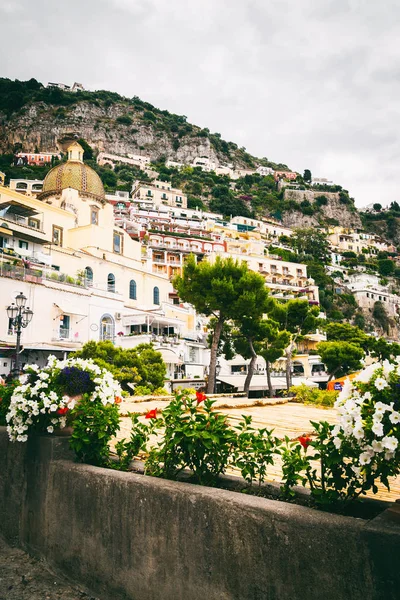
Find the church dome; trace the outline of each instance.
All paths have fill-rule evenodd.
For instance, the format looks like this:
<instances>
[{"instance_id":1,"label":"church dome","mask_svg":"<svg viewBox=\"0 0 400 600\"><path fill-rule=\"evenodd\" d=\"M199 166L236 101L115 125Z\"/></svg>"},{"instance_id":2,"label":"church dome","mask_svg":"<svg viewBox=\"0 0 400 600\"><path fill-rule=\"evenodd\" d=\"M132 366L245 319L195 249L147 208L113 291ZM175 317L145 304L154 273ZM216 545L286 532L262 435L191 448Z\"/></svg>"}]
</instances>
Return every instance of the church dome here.
<instances>
[{"instance_id":1,"label":"church dome","mask_svg":"<svg viewBox=\"0 0 400 600\"><path fill-rule=\"evenodd\" d=\"M42 192L38 196L39 199L44 199L51 196L57 196L61 195L62 191L67 188L72 188L78 191L81 196L93 198L104 203L105 201L105 191L101 180L97 173L90 167L83 163L83 149L78 143L74 142L68 149L68 160L50 170L44 179Z\"/></svg>"}]
</instances>

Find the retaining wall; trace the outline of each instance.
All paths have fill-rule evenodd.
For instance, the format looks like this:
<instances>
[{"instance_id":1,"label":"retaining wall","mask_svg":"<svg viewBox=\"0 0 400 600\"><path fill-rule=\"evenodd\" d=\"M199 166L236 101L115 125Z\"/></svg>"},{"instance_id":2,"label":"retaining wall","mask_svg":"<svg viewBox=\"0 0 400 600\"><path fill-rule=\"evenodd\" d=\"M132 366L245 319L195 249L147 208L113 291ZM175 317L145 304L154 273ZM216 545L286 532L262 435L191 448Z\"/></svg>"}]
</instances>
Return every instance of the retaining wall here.
<instances>
[{"instance_id":1,"label":"retaining wall","mask_svg":"<svg viewBox=\"0 0 400 600\"><path fill-rule=\"evenodd\" d=\"M232 492L114 471L74 463L68 449L68 438L42 437L30 438L27 444L9 444L4 427L0 429L0 532L9 541L44 559L55 569L98 594L103 599L162 600L321 600L391 600L399 597L400 575L398 564L400 545L400 523L397 512L392 509L370 522L318 512L309 508Z\"/></svg>"}]
</instances>

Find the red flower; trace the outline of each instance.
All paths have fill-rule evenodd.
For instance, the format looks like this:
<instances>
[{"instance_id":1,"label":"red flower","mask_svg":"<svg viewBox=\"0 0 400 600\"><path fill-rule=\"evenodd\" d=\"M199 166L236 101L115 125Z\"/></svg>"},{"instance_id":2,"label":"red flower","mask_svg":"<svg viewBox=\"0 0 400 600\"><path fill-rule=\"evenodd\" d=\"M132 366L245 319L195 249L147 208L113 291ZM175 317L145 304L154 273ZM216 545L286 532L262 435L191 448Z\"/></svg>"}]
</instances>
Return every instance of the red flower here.
<instances>
[{"instance_id":1,"label":"red flower","mask_svg":"<svg viewBox=\"0 0 400 600\"><path fill-rule=\"evenodd\" d=\"M120 396L116 396L114 400L114 403L117 404L121 403L122 402L122 398Z\"/></svg>"},{"instance_id":2,"label":"red flower","mask_svg":"<svg viewBox=\"0 0 400 600\"><path fill-rule=\"evenodd\" d=\"M309 446L311 442L311 438L309 436L305 435L299 437L298 440L303 448L305 449Z\"/></svg>"},{"instance_id":3,"label":"red flower","mask_svg":"<svg viewBox=\"0 0 400 600\"><path fill-rule=\"evenodd\" d=\"M60 408L57 410L57 414L61 415L65 415L68 412L69 408L67 407L62 407L64 408Z\"/></svg>"},{"instance_id":4,"label":"red flower","mask_svg":"<svg viewBox=\"0 0 400 600\"><path fill-rule=\"evenodd\" d=\"M207 399L207 398L206 394L202 393L203 392L196 391L196 394L197 404L199 404Z\"/></svg>"},{"instance_id":5,"label":"red flower","mask_svg":"<svg viewBox=\"0 0 400 600\"><path fill-rule=\"evenodd\" d=\"M145 416L146 419L156 419L157 417L157 408L154 409L149 411L148 412Z\"/></svg>"}]
</instances>

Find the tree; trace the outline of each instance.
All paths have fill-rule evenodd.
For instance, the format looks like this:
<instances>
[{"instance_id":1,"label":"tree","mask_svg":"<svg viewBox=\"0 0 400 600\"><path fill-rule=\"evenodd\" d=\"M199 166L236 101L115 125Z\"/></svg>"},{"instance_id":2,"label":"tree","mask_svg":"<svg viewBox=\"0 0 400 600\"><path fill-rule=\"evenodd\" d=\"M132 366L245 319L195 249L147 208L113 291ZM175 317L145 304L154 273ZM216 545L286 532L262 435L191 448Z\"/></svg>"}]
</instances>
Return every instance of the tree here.
<instances>
[{"instance_id":1,"label":"tree","mask_svg":"<svg viewBox=\"0 0 400 600\"><path fill-rule=\"evenodd\" d=\"M331 322L326 325L325 329L328 341L346 341L361 347L365 351L367 351L370 345L371 337L366 335L359 327L351 325L347 323L336 323Z\"/></svg>"},{"instance_id":2,"label":"tree","mask_svg":"<svg viewBox=\"0 0 400 600\"><path fill-rule=\"evenodd\" d=\"M374 303L372 316L376 322L381 327L384 332L388 333L389 329L389 318L386 311L385 307L382 302L378 301Z\"/></svg>"},{"instance_id":3,"label":"tree","mask_svg":"<svg viewBox=\"0 0 400 600\"><path fill-rule=\"evenodd\" d=\"M385 276L391 275L394 273L395 269L395 264L393 260L389 259L384 259L382 260L378 260L378 270L380 275Z\"/></svg>"},{"instance_id":4,"label":"tree","mask_svg":"<svg viewBox=\"0 0 400 600\"><path fill-rule=\"evenodd\" d=\"M320 311L319 307L315 306L311 307L307 300L290 300L285 303L279 303L272 300L273 304L270 308L269 316L278 323L281 330L287 331L290 335L289 345L285 348L286 364L286 374L287 390L289 390L292 384L292 360L298 338L314 331L318 323L318 315Z\"/></svg>"},{"instance_id":5,"label":"tree","mask_svg":"<svg viewBox=\"0 0 400 600\"><path fill-rule=\"evenodd\" d=\"M76 352L74 356L86 359L93 359L95 363L104 368L108 369L119 382L124 389L131 392L132 388L128 384L133 383L148 387L152 390L163 387L166 371L166 367L163 361L161 353L156 351L151 344L140 344L134 348L130 349L123 349L115 345L110 341L103 341L99 342L91 341L84 345L80 351Z\"/></svg>"},{"instance_id":6,"label":"tree","mask_svg":"<svg viewBox=\"0 0 400 600\"><path fill-rule=\"evenodd\" d=\"M262 318L266 308L268 293L264 281L261 286L261 282L252 289L248 289L238 300L236 309L237 313L235 323L238 329L238 333L234 344L235 350L245 358L250 358L250 361L244 387L245 394L248 395L251 381L254 373L260 342L265 338L268 328L267 321Z\"/></svg>"},{"instance_id":7,"label":"tree","mask_svg":"<svg viewBox=\"0 0 400 600\"><path fill-rule=\"evenodd\" d=\"M93 148L82 138L78 138L78 142L82 147L84 151L83 156L84 161L88 160L92 160L94 157L94 153Z\"/></svg>"},{"instance_id":8,"label":"tree","mask_svg":"<svg viewBox=\"0 0 400 600\"><path fill-rule=\"evenodd\" d=\"M305 169L304 171L303 178L305 182L310 183L311 183L312 179L312 175L310 170L309 169Z\"/></svg>"},{"instance_id":9,"label":"tree","mask_svg":"<svg viewBox=\"0 0 400 600\"><path fill-rule=\"evenodd\" d=\"M268 318L266 329L264 333L265 336L260 348L259 353L266 361L266 368L269 396L271 397L273 393L270 368L272 363L273 363L284 355L286 349L290 341L290 333L284 330L280 332L278 323Z\"/></svg>"},{"instance_id":10,"label":"tree","mask_svg":"<svg viewBox=\"0 0 400 600\"><path fill-rule=\"evenodd\" d=\"M377 339L375 338L371 338L370 352L371 356L379 361L390 360L400 355L400 344L396 343L390 343L382 337Z\"/></svg>"},{"instance_id":11,"label":"tree","mask_svg":"<svg viewBox=\"0 0 400 600\"><path fill-rule=\"evenodd\" d=\"M321 361L326 365L329 375L329 380L336 376L341 376L362 368L361 360L364 355L362 348L356 344L344 341L328 341L326 342L320 342L317 347L317 350L321 357Z\"/></svg>"},{"instance_id":12,"label":"tree","mask_svg":"<svg viewBox=\"0 0 400 600\"><path fill-rule=\"evenodd\" d=\"M235 261L231 258L223 259L218 256L213 264L204 261L197 264L194 256L190 255L185 264L182 275L173 278L173 284L181 299L192 304L198 312L207 316L214 316L216 320L211 344L209 374L207 393L213 393L215 385L215 373L219 343L223 327L227 321L250 317L249 307L253 306L252 302L246 303L254 295L261 295L261 289L265 289L264 278L257 273L250 271L246 263Z\"/></svg>"},{"instance_id":13,"label":"tree","mask_svg":"<svg viewBox=\"0 0 400 600\"><path fill-rule=\"evenodd\" d=\"M374 211L379 212L382 210L382 205L379 203L374 203L373 206Z\"/></svg>"},{"instance_id":14,"label":"tree","mask_svg":"<svg viewBox=\"0 0 400 600\"><path fill-rule=\"evenodd\" d=\"M299 253L311 256L318 262L325 264L330 263L330 249L326 234L314 228L295 229L295 233L291 238L291 243L293 247L297 249Z\"/></svg>"}]
</instances>

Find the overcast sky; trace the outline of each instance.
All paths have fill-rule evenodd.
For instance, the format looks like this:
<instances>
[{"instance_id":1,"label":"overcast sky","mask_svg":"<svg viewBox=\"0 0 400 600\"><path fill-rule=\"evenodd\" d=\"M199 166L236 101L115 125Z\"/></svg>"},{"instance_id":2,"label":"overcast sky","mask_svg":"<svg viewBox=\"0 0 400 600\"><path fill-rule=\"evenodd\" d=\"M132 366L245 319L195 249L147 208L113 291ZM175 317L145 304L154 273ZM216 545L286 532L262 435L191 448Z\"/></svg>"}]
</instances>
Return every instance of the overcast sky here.
<instances>
[{"instance_id":1,"label":"overcast sky","mask_svg":"<svg viewBox=\"0 0 400 600\"><path fill-rule=\"evenodd\" d=\"M0 0L0 18L2 33L0 40L0 76L22 79L34 77L40 81L82 82L86 89L109 89L130 97L136 95L160 108L187 115L189 122L220 132L224 139L235 142L253 154L286 164L297 172L309 168L314 176L325 177L343 185L361 206L374 201L384 203L400 199L398 191L400 154L398 133L400 118L400 2L396 0L217 0L37 0Z\"/></svg>"}]
</instances>

